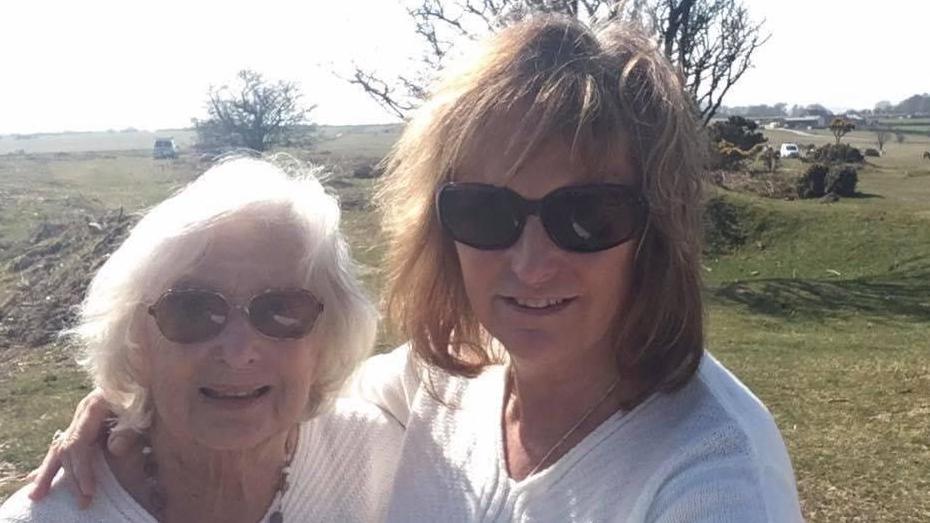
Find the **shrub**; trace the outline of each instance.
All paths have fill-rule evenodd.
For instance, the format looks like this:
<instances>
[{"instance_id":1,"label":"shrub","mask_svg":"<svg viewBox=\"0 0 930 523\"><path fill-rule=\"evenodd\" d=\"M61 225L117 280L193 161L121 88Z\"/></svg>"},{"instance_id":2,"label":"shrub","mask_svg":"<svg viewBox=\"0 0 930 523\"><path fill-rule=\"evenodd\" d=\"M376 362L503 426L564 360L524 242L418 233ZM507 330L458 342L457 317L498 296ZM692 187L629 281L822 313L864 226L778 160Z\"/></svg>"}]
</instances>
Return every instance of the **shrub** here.
<instances>
[{"instance_id":1,"label":"shrub","mask_svg":"<svg viewBox=\"0 0 930 523\"><path fill-rule=\"evenodd\" d=\"M745 151L749 150L759 143L767 142L762 133L757 131L758 126L755 122L739 116L730 116L726 122L716 122L710 126L709 131L710 142L715 143L726 141L733 146Z\"/></svg>"},{"instance_id":2,"label":"shrub","mask_svg":"<svg viewBox=\"0 0 930 523\"><path fill-rule=\"evenodd\" d=\"M721 140L714 143L711 149L710 161L712 169L720 169L730 171L734 171L742 169L744 163L747 159L749 155L748 151L745 151L725 140Z\"/></svg>"},{"instance_id":3,"label":"shrub","mask_svg":"<svg viewBox=\"0 0 930 523\"><path fill-rule=\"evenodd\" d=\"M840 196L847 197L855 196L858 179L857 169L849 165L835 166L830 169L825 178L825 189L826 193L832 193Z\"/></svg>"},{"instance_id":4,"label":"shrub","mask_svg":"<svg viewBox=\"0 0 930 523\"><path fill-rule=\"evenodd\" d=\"M881 156L880 152L876 149L872 148L867 148L863 153L865 157L879 157Z\"/></svg>"},{"instance_id":5,"label":"shrub","mask_svg":"<svg viewBox=\"0 0 930 523\"><path fill-rule=\"evenodd\" d=\"M380 177L383 172L382 168L376 164L364 164L356 166L353 170L353 177L367 179Z\"/></svg>"},{"instance_id":6,"label":"shrub","mask_svg":"<svg viewBox=\"0 0 930 523\"><path fill-rule=\"evenodd\" d=\"M822 197L825 193L825 183L827 174L830 168L825 164L817 163L809 166L804 174L797 179L797 190L799 198L805 199Z\"/></svg>"},{"instance_id":7,"label":"shrub","mask_svg":"<svg viewBox=\"0 0 930 523\"><path fill-rule=\"evenodd\" d=\"M820 162L809 166L805 174L798 178L796 187L799 197L803 199L818 198L828 194L847 197L855 196L858 179L857 169L850 165L840 165L831 167Z\"/></svg>"},{"instance_id":8,"label":"shrub","mask_svg":"<svg viewBox=\"0 0 930 523\"><path fill-rule=\"evenodd\" d=\"M848 144L839 143L841 144L826 144L816 149L813 154L813 161L825 163L860 163L864 161L864 158L858 149Z\"/></svg>"}]
</instances>

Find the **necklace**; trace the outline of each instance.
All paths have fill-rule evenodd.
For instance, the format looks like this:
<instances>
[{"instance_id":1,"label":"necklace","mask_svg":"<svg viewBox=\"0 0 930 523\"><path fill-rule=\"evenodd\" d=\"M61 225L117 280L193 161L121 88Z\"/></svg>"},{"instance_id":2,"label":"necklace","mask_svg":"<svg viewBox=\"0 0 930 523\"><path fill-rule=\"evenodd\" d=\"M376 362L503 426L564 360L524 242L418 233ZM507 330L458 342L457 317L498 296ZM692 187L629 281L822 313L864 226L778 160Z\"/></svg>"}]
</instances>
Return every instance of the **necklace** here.
<instances>
[{"instance_id":1,"label":"necklace","mask_svg":"<svg viewBox=\"0 0 930 523\"><path fill-rule=\"evenodd\" d=\"M555 451L561 447L603 403L607 400L620 384L619 376L608 388L605 392L561 437L543 456L530 471L526 477L530 477L537 473L541 467L545 464ZM512 381L512 369L509 375Z\"/></svg>"},{"instance_id":2,"label":"necklace","mask_svg":"<svg viewBox=\"0 0 930 523\"><path fill-rule=\"evenodd\" d=\"M285 443L285 462L281 469L276 490L272 502L273 510L268 519L268 523L284 523L283 498L289 488L288 478L291 471L291 464L294 456L297 436L292 437L289 433ZM143 472L147 483L151 491L149 498L150 503L158 516L163 515L167 504L164 489L159 485L157 476L158 468L151 445L146 441L142 448L143 462Z\"/></svg>"}]
</instances>

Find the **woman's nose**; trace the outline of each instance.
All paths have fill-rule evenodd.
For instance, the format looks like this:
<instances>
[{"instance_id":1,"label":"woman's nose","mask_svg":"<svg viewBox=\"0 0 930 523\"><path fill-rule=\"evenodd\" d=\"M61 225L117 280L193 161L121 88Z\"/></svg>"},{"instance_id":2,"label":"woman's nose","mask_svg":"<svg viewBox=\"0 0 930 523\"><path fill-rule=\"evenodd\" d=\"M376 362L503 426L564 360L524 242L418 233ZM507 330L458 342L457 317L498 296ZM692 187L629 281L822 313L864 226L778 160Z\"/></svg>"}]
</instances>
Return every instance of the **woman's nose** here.
<instances>
[{"instance_id":1,"label":"woman's nose","mask_svg":"<svg viewBox=\"0 0 930 523\"><path fill-rule=\"evenodd\" d=\"M562 251L552 241L539 219L533 215L527 219L520 237L514 245L509 248L511 269L515 276L523 283L530 286L537 285L544 283L553 277L557 271L558 265L558 257Z\"/></svg>"},{"instance_id":2,"label":"woman's nose","mask_svg":"<svg viewBox=\"0 0 930 523\"><path fill-rule=\"evenodd\" d=\"M261 345L264 340L261 336L249 323L242 311L232 310L222 333L218 337L215 341L217 345L218 358L231 368L245 368L253 364L259 359Z\"/></svg>"}]
</instances>

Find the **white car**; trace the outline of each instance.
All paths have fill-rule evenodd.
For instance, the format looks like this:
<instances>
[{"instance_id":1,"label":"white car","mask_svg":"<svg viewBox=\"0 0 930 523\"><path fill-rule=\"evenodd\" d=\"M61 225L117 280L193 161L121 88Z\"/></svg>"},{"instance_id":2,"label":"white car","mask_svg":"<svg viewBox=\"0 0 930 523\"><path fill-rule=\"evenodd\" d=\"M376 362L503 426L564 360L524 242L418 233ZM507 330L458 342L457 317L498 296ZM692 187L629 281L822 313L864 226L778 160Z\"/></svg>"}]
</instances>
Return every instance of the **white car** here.
<instances>
[{"instance_id":1,"label":"white car","mask_svg":"<svg viewBox=\"0 0 930 523\"><path fill-rule=\"evenodd\" d=\"M783 143L780 147L780 157L785 158L800 158L800 150L797 144L793 143Z\"/></svg>"}]
</instances>

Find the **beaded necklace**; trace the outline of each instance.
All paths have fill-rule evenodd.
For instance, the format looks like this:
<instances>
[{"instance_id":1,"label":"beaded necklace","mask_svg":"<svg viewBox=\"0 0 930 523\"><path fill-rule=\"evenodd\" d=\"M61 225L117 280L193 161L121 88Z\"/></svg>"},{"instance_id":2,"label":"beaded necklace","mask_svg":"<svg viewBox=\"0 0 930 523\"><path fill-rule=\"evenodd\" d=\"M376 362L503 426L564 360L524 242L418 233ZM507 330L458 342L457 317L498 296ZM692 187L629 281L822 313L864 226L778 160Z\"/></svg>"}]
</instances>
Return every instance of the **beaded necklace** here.
<instances>
[{"instance_id":1,"label":"beaded necklace","mask_svg":"<svg viewBox=\"0 0 930 523\"><path fill-rule=\"evenodd\" d=\"M142 449L143 461L143 471L146 483L150 490L149 501L157 516L163 516L167 503L165 493L158 481L158 469L153 450L147 439ZM295 452L297 436L292 437L289 435L285 443L285 451L286 457L285 462L281 469L276 490L272 503L273 509L268 519L268 523L284 523L283 499L290 486L288 478L291 471L291 465Z\"/></svg>"}]
</instances>

